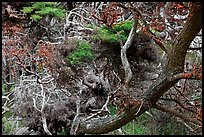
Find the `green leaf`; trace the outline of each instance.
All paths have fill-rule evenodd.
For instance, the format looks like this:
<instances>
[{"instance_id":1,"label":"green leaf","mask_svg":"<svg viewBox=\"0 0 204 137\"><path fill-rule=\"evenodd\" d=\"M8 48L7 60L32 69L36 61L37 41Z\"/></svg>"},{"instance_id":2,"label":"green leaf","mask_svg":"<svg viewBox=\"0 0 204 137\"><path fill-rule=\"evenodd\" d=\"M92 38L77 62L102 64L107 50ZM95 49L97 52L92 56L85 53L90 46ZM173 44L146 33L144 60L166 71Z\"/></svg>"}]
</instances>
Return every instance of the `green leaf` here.
<instances>
[{"instance_id":1,"label":"green leaf","mask_svg":"<svg viewBox=\"0 0 204 137\"><path fill-rule=\"evenodd\" d=\"M46 2L33 2L32 7L38 9L40 9L45 7Z\"/></svg>"},{"instance_id":2,"label":"green leaf","mask_svg":"<svg viewBox=\"0 0 204 137\"><path fill-rule=\"evenodd\" d=\"M53 8L49 7L46 7L42 9L39 11L34 12L41 15L51 14L49 13L53 12Z\"/></svg>"},{"instance_id":3,"label":"green leaf","mask_svg":"<svg viewBox=\"0 0 204 137\"><path fill-rule=\"evenodd\" d=\"M81 64L84 58L92 60L94 59L94 56L92 52L91 53L91 48L87 42L85 41L77 41L76 45L77 47L77 49L69 54L67 57L67 59L72 65L76 65Z\"/></svg>"},{"instance_id":4,"label":"green leaf","mask_svg":"<svg viewBox=\"0 0 204 137\"><path fill-rule=\"evenodd\" d=\"M32 7L23 7L23 9L21 11L25 13L30 13L34 10L33 9Z\"/></svg>"},{"instance_id":5,"label":"green leaf","mask_svg":"<svg viewBox=\"0 0 204 137\"><path fill-rule=\"evenodd\" d=\"M42 17L36 14L32 14L34 15L31 15L31 18L36 21L42 18Z\"/></svg>"},{"instance_id":6,"label":"green leaf","mask_svg":"<svg viewBox=\"0 0 204 137\"><path fill-rule=\"evenodd\" d=\"M66 10L64 9L60 6L56 5L58 3L54 2L33 2L32 1L31 6L27 7L23 7L23 9L21 11L27 14L30 13L35 12L35 14L30 15L30 18L35 20L36 21L37 21L42 18L48 16L46 15L51 15L53 17L61 18L65 17Z\"/></svg>"}]
</instances>

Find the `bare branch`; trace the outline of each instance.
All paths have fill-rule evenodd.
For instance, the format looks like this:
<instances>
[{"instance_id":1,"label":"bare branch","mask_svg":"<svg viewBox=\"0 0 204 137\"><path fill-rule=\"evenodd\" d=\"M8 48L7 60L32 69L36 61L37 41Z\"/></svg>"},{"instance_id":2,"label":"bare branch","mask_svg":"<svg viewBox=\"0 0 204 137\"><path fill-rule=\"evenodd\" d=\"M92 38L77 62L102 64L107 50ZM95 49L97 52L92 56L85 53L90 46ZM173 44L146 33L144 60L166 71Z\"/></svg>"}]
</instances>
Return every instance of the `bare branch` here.
<instances>
[{"instance_id":1,"label":"bare branch","mask_svg":"<svg viewBox=\"0 0 204 137\"><path fill-rule=\"evenodd\" d=\"M185 120L186 121L191 122L198 125L202 125L202 123L196 119L194 118L190 118L190 117L177 112L177 111L166 108L158 104L155 104L153 107L164 112L166 112L170 114L171 115L179 117Z\"/></svg>"},{"instance_id":2,"label":"bare branch","mask_svg":"<svg viewBox=\"0 0 204 137\"><path fill-rule=\"evenodd\" d=\"M110 97L109 95L106 101L106 102L99 111L84 119L82 120L85 121L91 118L92 118L97 115L104 111L108 111L109 112L107 108L108 102L109 104Z\"/></svg>"},{"instance_id":3,"label":"bare branch","mask_svg":"<svg viewBox=\"0 0 204 137\"><path fill-rule=\"evenodd\" d=\"M48 129L46 121L46 118L44 114L42 116L42 121L44 130L48 135L52 135L52 134Z\"/></svg>"},{"instance_id":4,"label":"bare branch","mask_svg":"<svg viewBox=\"0 0 204 137\"><path fill-rule=\"evenodd\" d=\"M188 50L202 50L202 47L197 47L193 48L189 47Z\"/></svg>"},{"instance_id":5,"label":"bare branch","mask_svg":"<svg viewBox=\"0 0 204 137\"><path fill-rule=\"evenodd\" d=\"M179 119L176 120L181 123L187 127L191 132L195 132L196 131L185 122Z\"/></svg>"},{"instance_id":6,"label":"bare branch","mask_svg":"<svg viewBox=\"0 0 204 137\"><path fill-rule=\"evenodd\" d=\"M133 23L132 28L130 32L127 40L121 50L121 57L122 63L125 73L125 86L128 86L130 81L131 81L132 75L132 71L130 67L130 65L128 61L126 53L127 49L131 46L132 43L136 32L137 26L138 21L137 20L135 13L132 12L134 17L133 19Z\"/></svg>"},{"instance_id":7,"label":"bare branch","mask_svg":"<svg viewBox=\"0 0 204 137\"><path fill-rule=\"evenodd\" d=\"M194 75L193 74L192 72L182 72L184 73L179 73L174 75L173 78L174 79L178 80L181 79L191 79L202 80L202 72L200 73L198 73Z\"/></svg>"},{"instance_id":8,"label":"bare branch","mask_svg":"<svg viewBox=\"0 0 204 137\"><path fill-rule=\"evenodd\" d=\"M77 130L78 130L80 122L79 124L80 119L79 121L80 106L80 98L77 94L76 96L77 96L76 104L77 108L75 117L74 118L71 126L70 133L72 135L76 135Z\"/></svg>"},{"instance_id":9,"label":"bare branch","mask_svg":"<svg viewBox=\"0 0 204 137\"><path fill-rule=\"evenodd\" d=\"M141 102L140 106L135 114L136 115L139 113L144 102L142 99Z\"/></svg>"},{"instance_id":10,"label":"bare branch","mask_svg":"<svg viewBox=\"0 0 204 137\"><path fill-rule=\"evenodd\" d=\"M44 112L45 107L46 103L45 97L46 98L44 89L42 84L40 84L41 88L41 94L43 98L42 100L42 104L40 112L41 112L43 126L44 130L48 135L52 135L50 131L49 131L47 126L46 119Z\"/></svg>"}]
</instances>

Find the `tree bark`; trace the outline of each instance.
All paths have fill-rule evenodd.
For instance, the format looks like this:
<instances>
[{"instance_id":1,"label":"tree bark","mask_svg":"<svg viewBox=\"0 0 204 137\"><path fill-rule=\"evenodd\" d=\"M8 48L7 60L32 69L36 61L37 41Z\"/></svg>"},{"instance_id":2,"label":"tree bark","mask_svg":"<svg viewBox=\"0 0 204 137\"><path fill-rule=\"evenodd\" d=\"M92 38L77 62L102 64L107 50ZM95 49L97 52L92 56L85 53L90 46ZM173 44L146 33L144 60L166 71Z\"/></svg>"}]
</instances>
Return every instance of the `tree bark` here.
<instances>
[{"instance_id":1,"label":"tree bark","mask_svg":"<svg viewBox=\"0 0 204 137\"><path fill-rule=\"evenodd\" d=\"M125 85L124 84L123 88L122 92L127 95L129 90L129 84L132 78L132 71L130 67L130 65L127 58L126 52L128 48L132 45L133 39L134 39L137 27L137 24L138 22L133 12L133 21L132 28L128 37L127 42L126 40L125 45L121 47L121 59L124 71L125 71L125 83L124 81Z\"/></svg>"},{"instance_id":2,"label":"tree bark","mask_svg":"<svg viewBox=\"0 0 204 137\"><path fill-rule=\"evenodd\" d=\"M168 63L166 68L166 73L170 73L169 72L173 74L178 73L183 71L184 67L184 63L186 54L191 42L199 32L202 27L202 3L195 2L192 11L192 16L187 19L187 22L186 22L184 27L180 33L177 38L174 42L172 48L171 46L170 52L168 58Z\"/></svg>"},{"instance_id":3,"label":"tree bark","mask_svg":"<svg viewBox=\"0 0 204 137\"><path fill-rule=\"evenodd\" d=\"M202 24L202 7L202 3L194 3L192 11L192 16L188 18L188 19L180 33L173 44L168 55L166 68L165 69L159 77L156 82L152 84L149 88L143 95L140 99L143 101L142 106L138 114L137 112L138 110L138 105L131 108L127 111L119 115L111 116L106 116L97 118L93 118L85 121L84 122L82 118L78 128L76 134L100 134L105 133L116 130L142 114L154 105L164 93L168 90L175 84L176 84L179 79L174 79L173 76L178 73L182 72L184 68L184 63L186 54L191 42L199 32L201 28ZM137 114L135 115L136 112Z\"/></svg>"},{"instance_id":4,"label":"tree bark","mask_svg":"<svg viewBox=\"0 0 204 137\"><path fill-rule=\"evenodd\" d=\"M164 107L158 104L157 104L153 107L155 108L162 111L170 114L171 115L179 117L185 120L186 121L191 122L195 124L202 125L202 123L195 118L192 118L190 117L177 112L176 110L172 110Z\"/></svg>"}]
</instances>

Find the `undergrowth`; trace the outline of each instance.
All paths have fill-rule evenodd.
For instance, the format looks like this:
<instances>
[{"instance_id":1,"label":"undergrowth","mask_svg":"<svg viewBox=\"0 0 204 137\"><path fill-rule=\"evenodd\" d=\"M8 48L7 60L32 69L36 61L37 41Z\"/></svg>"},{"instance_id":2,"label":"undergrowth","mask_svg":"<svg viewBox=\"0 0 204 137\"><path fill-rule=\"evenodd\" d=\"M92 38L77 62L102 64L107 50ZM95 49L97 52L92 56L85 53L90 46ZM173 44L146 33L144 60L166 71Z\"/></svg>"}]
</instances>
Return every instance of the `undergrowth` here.
<instances>
[{"instance_id":1,"label":"undergrowth","mask_svg":"<svg viewBox=\"0 0 204 137\"><path fill-rule=\"evenodd\" d=\"M153 117L151 117L145 113L123 126L121 129L123 133L123 134L128 135L187 135L189 134L187 129L184 126L177 122L173 119L169 120L169 122L161 124L156 121L153 122ZM115 115L116 113L116 109L115 107L110 105L108 108L110 112L110 115ZM117 132L113 131L107 134L111 135L115 135L116 133ZM152 111L155 113L161 113L154 109L149 110Z\"/></svg>"}]
</instances>

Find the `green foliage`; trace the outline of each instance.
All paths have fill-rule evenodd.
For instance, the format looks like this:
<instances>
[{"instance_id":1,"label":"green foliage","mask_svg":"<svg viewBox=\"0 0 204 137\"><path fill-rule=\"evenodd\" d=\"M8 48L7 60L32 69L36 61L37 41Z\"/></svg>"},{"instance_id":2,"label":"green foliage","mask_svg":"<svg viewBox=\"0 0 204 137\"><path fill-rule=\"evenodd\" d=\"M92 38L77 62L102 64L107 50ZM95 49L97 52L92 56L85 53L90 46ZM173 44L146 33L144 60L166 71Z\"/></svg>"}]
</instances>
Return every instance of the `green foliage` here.
<instances>
[{"instance_id":1,"label":"green foliage","mask_svg":"<svg viewBox=\"0 0 204 137\"><path fill-rule=\"evenodd\" d=\"M126 41L128 36L127 35L124 30L122 30L118 32L120 40L121 39L124 43Z\"/></svg>"},{"instance_id":2,"label":"green foliage","mask_svg":"<svg viewBox=\"0 0 204 137\"><path fill-rule=\"evenodd\" d=\"M108 44L112 44L117 42L118 43L120 38L124 43L126 41L129 34L130 29L131 31L132 26L132 22L130 21L125 21L114 25L111 29L103 26L97 29L97 33L98 33L97 35L93 35L92 38L93 42L96 42L98 40L103 40L101 41Z\"/></svg>"},{"instance_id":3,"label":"green foliage","mask_svg":"<svg viewBox=\"0 0 204 137\"><path fill-rule=\"evenodd\" d=\"M152 127L151 123L149 123L149 119L150 120L146 114L145 113L141 115L142 116L137 117L137 119L130 122L124 126L122 128L128 136L129 135L146 135L151 134L151 129L152 131L151 127Z\"/></svg>"},{"instance_id":4,"label":"green foliage","mask_svg":"<svg viewBox=\"0 0 204 137\"><path fill-rule=\"evenodd\" d=\"M92 52L91 53L91 48L89 44L85 41L78 41L76 47L77 45L77 49L69 54L67 57L67 60L73 65L77 65L81 64L83 59L93 60L94 58L94 56Z\"/></svg>"},{"instance_id":5,"label":"green foliage","mask_svg":"<svg viewBox=\"0 0 204 137\"><path fill-rule=\"evenodd\" d=\"M4 95L5 91L5 85L2 80L2 95Z\"/></svg>"},{"instance_id":6,"label":"green foliage","mask_svg":"<svg viewBox=\"0 0 204 137\"><path fill-rule=\"evenodd\" d=\"M5 94L6 90L6 86L2 80L2 96ZM9 90L10 91L12 92L14 89L14 85L12 85Z\"/></svg>"},{"instance_id":7,"label":"green foliage","mask_svg":"<svg viewBox=\"0 0 204 137\"><path fill-rule=\"evenodd\" d=\"M60 131L57 132L57 135L66 135L64 128L63 126Z\"/></svg>"},{"instance_id":8,"label":"green foliage","mask_svg":"<svg viewBox=\"0 0 204 137\"><path fill-rule=\"evenodd\" d=\"M163 125L162 126L160 125L156 128L158 128L157 131L159 135L184 135L188 134L188 130L185 128L183 128L183 125L180 125L182 124L175 121L171 121L173 122L166 123ZM182 128L177 128L180 127Z\"/></svg>"},{"instance_id":9,"label":"green foliage","mask_svg":"<svg viewBox=\"0 0 204 137\"><path fill-rule=\"evenodd\" d=\"M123 30L124 31L130 31L132 27L132 22L130 21L123 21L125 22L121 22L117 24L112 27L113 31L114 32L118 32Z\"/></svg>"},{"instance_id":10,"label":"green foliage","mask_svg":"<svg viewBox=\"0 0 204 137\"><path fill-rule=\"evenodd\" d=\"M85 27L93 29L96 27L94 25L90 24L89 24Z\"/></svg>"},{"instance_id":11,"label":"green foliage","mask_svg":"<svg viewBox=\"0 0 204 137\"><path fill-rule=\"evenodd\" d=\"M186 56L186 60L191 60L192 63L193 61L195 65L201 65L202 63L202 55L200 58L196 52L198 51L194 51L192 52L187 52Z\"/></svg>"},{"instance_id":12,"label":"green foliage","mask_svg":"<svg viewBox=\"0 0 204 137\"><path fill-rule=\"evenodd\" d=\"M9 122L6 117L3 117L2 120L2 133L7 135L12 134L12 129L13 131L12 127L12 123L13 124L10 120Z\"/></svg>"},{"instance_id":13,"label":"green foliage","mask_svg":"<svg viewBox=\"0 0 204 137\"><path fill-rule=\"evenodd\" d=\"M150 29L152 33L153 33L157 36L161 35L159 34L161 33L156 30L151 28Z\"/></svg>"},{"instance_id":14,"label":"green foliage","mask_svg":"<svg viewBox=\"0 0 204 137\"><path fill-rule=\"evenodd\" d=\"M21 10L22 12L27 13L31 13L33 10L33 8L29 6L30 7L23 7L23 10Z\"/></svg>"},{"instance_id":15,"label":"green foliage","mask_svg":"<svg viewBox=\"0 0 204 137\"><path fill-rule=\"evenodd\" d=\"M175 120L174 119L168 120L170 121L162 124L158 123L154 123L152 120L152 117L151 117L145 113L123 126L122 129L123 133L124 133L127 135L183 135L187 135L188 133L187 129L182 125ZM109 112L110 110L110 115L115 115L116 113L116 109L114 106L110 105L108 107ZM153 108L149 111L156 113L160 113L153 109ZM112 132L108 133L110 134L118 134L114 131ZM182 128L177 128L180 127Z\"/></svg>"},{"instance_id":16,"label":"green foliage","mask_svg":"<svg viewBox=\"0 0 204 137\"><path fill-rule=\"evenodd\" d=\"M109 112L110 110L110 115L115 115L116 113L116 109L113 105L109 105L108 108Z\"/></svg>"},{"instance_id":17,"label":"green foliage","mask_svg":"<svg viewBox=\"0 0 204 137\"><path fill-rule=\"evenodd\" d=\"M66 10L61 7L56 5L56 2L33 2L32 1L31 6L25 7L24 6L22 10L21 10L22 12L29 15L31 19L35 20L36 21L40 20L41 18L46 16L49 15L53 17L62 18L66 15L65 14Z\"/></svg>"},{"instance_id":18,"label":"green foliage","mask_svg":"<svg viewBox=\"0 0 204 137\"><path fill-rule=\"evenodd\" d=\"M34 14L35 15L31 15L31 18L35 20L40 20L42 17L38 15Z\"/></svg>"},{"instance_id":19,"label":"green foliage","mask_svg":"<svg viewBox=\"0 0 204 137\"><path fill-rule=\"evenodd\" d=\"M10 113L9 116L7 115L8 116L4 115L2 117L2 134L5 135L12 135L17 128L23 127L22 121L20 120L16 121L12 119L14 118L11 116L11 112L8 113Z\"/></svg>"},{"instance_id":20,"label":"green foliage","mask_svg":"<svg viewBox=\"0 0 204 137\"><path fill-rule=\"evenodd\" d=\"M105 27L102 27L98 29L98 33L100 37L100 40L101 38L103 42L106 43L115 43L117 39L116 35L110 31L110 30Z\"/></svg>"},{"instance_id":21,"label":"green foliage","mask_svg":"<svg viewBox=\"0 0 204 137\"><path fill-rule=\"evenodd\" d=\"M98 39L97 35L93 35L91 38L94 43L96 43Z\"/></svg>"},{"instance_id":22,"label":"green foliage","mask_svg":"<svg viewBox=\"0 0 204 137\"><path fill-rule=\"evenodd\" d=\"M10 109L9 107L8 109L3 115L4 117L9 118L12 114L11 110Z\"/></svg>"}]
</instances>

